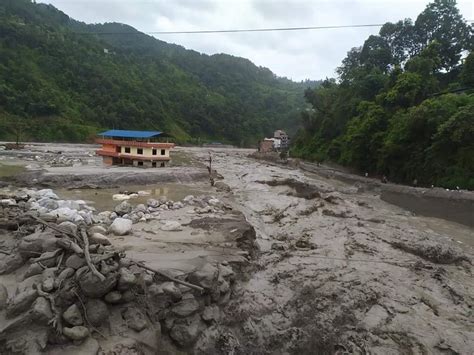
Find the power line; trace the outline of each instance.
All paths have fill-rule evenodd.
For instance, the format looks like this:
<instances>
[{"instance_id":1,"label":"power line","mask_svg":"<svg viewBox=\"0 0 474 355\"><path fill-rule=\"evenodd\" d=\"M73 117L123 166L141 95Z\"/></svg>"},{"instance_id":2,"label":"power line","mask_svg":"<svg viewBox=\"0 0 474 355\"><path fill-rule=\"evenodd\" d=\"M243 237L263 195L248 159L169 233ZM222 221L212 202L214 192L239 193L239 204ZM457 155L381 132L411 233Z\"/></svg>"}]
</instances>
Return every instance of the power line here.
<instances>
[{"instance_id":1,"label":"power line","mask_svg":"<svg viewBox=\"0 0 474 355\"><path fill-rule=\"evenodd\" d=\"M224 33L267 32L292 31L317 30L334 29L357 28L362 28L381 27L385 24L357 24L353 25L338 25L316 26L292 27L268 28L246 29L209 30L196 30L174 31L154 31L140 32L142 31L134 32L75 32L78 34L90 35L94 34L105 35L114 35L118 34L123 35L135 35L144 33L150 35L162 35L185 34L205 34ZM468 20L467 23L474 23L474 20Z\"/></svg>"},{"instance_id":2,"label":"power line","mask_svg":"<svg viewBox=\"0 0 474 355\"><path fill-rule=\"evenodd\" d=\"M129 34L131 35L144 33L149 35L162 34L201 34L224 33L231 33L254 32L261 32L284 31L292 31L311 30L332 29L351 28L374 27L380 27L384 24L363 24L361 25L344 25L322 26L294 27L271 28L249 29L236 29L220 30L216 30L174 31L160 31L138 32L75 32L81 34L103 34L107 35L118 34Z\"/></svg>"}]
</instances>

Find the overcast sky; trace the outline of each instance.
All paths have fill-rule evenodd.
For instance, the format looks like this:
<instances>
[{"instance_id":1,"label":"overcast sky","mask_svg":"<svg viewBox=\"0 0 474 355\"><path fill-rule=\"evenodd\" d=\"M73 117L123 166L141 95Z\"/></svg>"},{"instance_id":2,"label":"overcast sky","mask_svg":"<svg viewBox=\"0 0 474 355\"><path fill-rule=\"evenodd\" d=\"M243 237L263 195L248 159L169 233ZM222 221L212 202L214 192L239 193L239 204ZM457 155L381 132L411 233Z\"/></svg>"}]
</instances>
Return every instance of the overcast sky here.
<instances>
[{"instance_id":1,"label":"overcast sky","mask_svg":"<svg viewBox=\"0 0 474 355\"><path fill-rule=\"evenodd\" d=\"M384 23L389 21L394 22L407 17L414 19L426 7L427 0L250 0L40 0L36 2L51 3L73 18L88 23L121 22L132 26L143 32L156 31L213 30L223 29L316 26ZM246 33L159 35L159 39L209 54L225 53L248 58L256 64L267 67L280 76L285 76L294 80L317 79L334 76L334 71L350 48L361 45L368 36L378 32L378 28L357 28L353 29L334 29L303 31ZM474 0L458 0L458 7L466 20L474 20Z\"/></svg>"}]
</instances>

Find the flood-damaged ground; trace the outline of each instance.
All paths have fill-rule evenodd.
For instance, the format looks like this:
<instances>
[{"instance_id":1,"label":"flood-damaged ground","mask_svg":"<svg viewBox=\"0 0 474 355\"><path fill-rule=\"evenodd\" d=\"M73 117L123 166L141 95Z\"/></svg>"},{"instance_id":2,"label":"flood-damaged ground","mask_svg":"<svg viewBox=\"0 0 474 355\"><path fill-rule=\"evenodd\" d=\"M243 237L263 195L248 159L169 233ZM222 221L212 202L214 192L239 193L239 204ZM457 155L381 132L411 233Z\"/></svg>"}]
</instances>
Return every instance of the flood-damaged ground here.
<instances>
[{"instance_id":1,"label":"flood-damaged ground","mask_svg":"<svg viewBox=\"0 0 474 355\"><path fill-rule=\"evenodd\" d=\"M78 168L72 175L71 167L52 167L53 152L36 159L34 151L22 157L8 153L8 163L33 159L27 170L38 179L28 186L50 186L56 190L21 190L26 185L25 178L16 176L5 183L18 185L4 189L0 220L1 248L9 254L0 255L5 290L0 290L0 349L6 353L31 353L31 339L39 339L34 350L40 353L129 354L191 353L204 354L321 354L325 353L424 354L470 354L474 346L474 289L473 264L474 231L471 227L442 219L419 216L383 201L379 192L348 182L328 178L326 174L308 173L251 159L248 150L211 149L213 167L220 176L214 188L209 185L205 165L209 157L209 149L177 148L184 165L152 173L166 178L126 179L134 173L117 168L103 169L95 157L88 156L92 146L71 147L69 153ZM82 251L70 249L70 243L81 230L89 237L92 265L114 285L98 293L90 292L98 282L84 252L84 238L76 241ZM104 314L99 322L91 322L88 309L102 309ZM73 232L65 236L52 229L65 222ZM32 250L25 245L38 238L50 241ZM27 215L39 216L48 227ZM111 181L118 185L103 191ZM53 306L50 295L59 303ZM48 265L40 265L47 256Z\"/></svg>"}]
</instances>

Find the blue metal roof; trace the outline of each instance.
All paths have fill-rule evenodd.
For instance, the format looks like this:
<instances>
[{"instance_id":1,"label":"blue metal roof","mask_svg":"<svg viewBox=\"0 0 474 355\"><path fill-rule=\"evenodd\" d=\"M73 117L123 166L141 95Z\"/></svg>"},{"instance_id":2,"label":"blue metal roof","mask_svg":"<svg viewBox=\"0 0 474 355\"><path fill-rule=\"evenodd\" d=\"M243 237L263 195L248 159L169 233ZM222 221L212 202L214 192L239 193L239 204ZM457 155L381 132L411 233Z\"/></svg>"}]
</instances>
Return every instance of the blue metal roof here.
<instances>
[{"instance_id":1,"label":"blue metal roof","mask_svg":"<svg viewBox=\"0 0 474 355\"><path fill-rule=\"evenodd\" d=\"M97 134L100 136L112 137L131 138L150 138L162 135L162 132L158 131L142 131L122 130L110 130Z\"/></svg>"}]
</instances>

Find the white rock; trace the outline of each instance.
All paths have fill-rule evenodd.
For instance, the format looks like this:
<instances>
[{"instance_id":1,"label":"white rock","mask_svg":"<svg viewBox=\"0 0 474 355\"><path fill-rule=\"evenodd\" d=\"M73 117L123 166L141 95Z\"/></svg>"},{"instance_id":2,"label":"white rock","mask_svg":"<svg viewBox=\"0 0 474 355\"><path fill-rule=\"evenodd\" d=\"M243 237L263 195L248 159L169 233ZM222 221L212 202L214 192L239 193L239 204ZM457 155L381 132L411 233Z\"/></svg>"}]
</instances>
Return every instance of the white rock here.
<instances>
[{"instance_id":1,"label":"white rock","mask_svg":"<svg viewBox=\"0 0 474 355\"><path fill-rule=\"evenodd\" d=\"M132 221L128 219L120 218L116 218L109 228L109 233L111 233L117 235L124 235L128 234L131 230L132 226Z\"/></svg>"},{"instance_id":2,"label":"white rock","mask_svg":"<svg viewBox=\"0 0 474 355\"><path fill-rule=\"evenodd\" d=\"M182 227L180 223L176 221L166 221L165 224L160 227L161 230L166 231L178 231L182 230Z\"/></svg>"},{"instance_id":3,"label":"white rock","mask_svg":"<svg viewBox=\"0 0 474 355\"><path fill-rule=\"evenodd\" d=\"M50 213L56 217L71 221L72 222L80 222L84 220L82 216L79 215L77 210L68 208L69 207L62 207L64 208L59 208L52 211Z\"/></svg>"},{"instance_id":4,"label":"white rock","mask_svg":"<svg viewBox=\"0 0 474 355\"><path fill-rule=\"evenodd\" d=\"M184 207L184 204L181 202L174 202L172 208L175 209L179 209Z\"/></svg>"},{"instance_id":5,"label":"white rock","mask_svg":"<svg viewBox=\"0 0 474 355\"><path fill-rule=\"evenodd\" d=\"M110 245L111 245L109 238L100 233L96 232L97 233L93 233L89 238L91 244Z\"/></svg>"},{"instance_id":6,"label":"white rock","mask_svg":"<svg viewBox=\"0 0 474 355\"><path fill-rule=\"evenodd\" d=\"M188 195L182 200L187 203L188 203L194 200L194 196L192 195Z\"/></svg>"},{"instance_id":7,"label":"white rock","mask_svg":"<svg viewBox=\"0 0 474 355\"><path fill-rule=\"evenodd\" d=\"M115 194L112 196L113 200L121 201L125 200L129 200L130 199L130 195L122 194Z\"/></svg>"},{"instance_id":8,"label":"white rock","mask_svg":"<svg viewBox=\"0 0 474 355\"><path fill-rule=\"evenodd\" d=\"M50 189L41 189L43 190L35 191L33 195L33 196L39 199L42 198L59 199L59 197Z\"/></svg>"},{"instance_id":9,"label":"white rock","mask_svg":"<svg viewBox=\"0 0 474 355\"><path fill-rule=\"evenodd\" d=\"M136 193L140 196L146 196L152 194L148 191L139 191Z\"/></svg>"},{"instance_id":10,"label":"white rock","mask_svg":"<svg viewBox=\"0 0 474 355\"><path fill-rule=\"evenodd\" d=\"M217 199L213 198L209 200L208 203L213 206L216 206L221 202Z\"/></svg>"},{"instance_id":11,"label":"white rock","mask_svg":"<svg viewBox=\"0 0 474 355\"><path fill-rule=\"evenodd\" d=\"M5 206L13 206L17 205L16 201L13 199L4 199L0 200L0 205Z\"/></svg>"}]
</instances>

